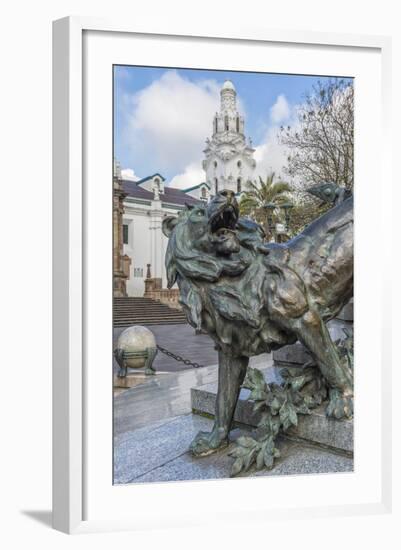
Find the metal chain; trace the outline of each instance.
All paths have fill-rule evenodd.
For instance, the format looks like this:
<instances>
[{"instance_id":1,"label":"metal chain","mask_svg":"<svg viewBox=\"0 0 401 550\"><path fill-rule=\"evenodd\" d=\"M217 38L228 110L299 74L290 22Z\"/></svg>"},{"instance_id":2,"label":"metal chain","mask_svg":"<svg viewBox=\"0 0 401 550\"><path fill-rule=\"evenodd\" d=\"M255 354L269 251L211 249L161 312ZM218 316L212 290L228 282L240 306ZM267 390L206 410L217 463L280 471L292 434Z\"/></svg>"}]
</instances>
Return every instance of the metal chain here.
<instances>
[{"instance_id":1,"label":"metal chain","mask_svg":"<svg viewBox=\"0 0 401 550\"><path fill-rule=\"evenodd\" d=\"M180 356L166 349L159 345L157 345L157 349L168 356L171 357L177 361L180 362L184 363L186 365L191 366L194 368L199 368L204 366L195 362L191 362L191 361Z\"/></svg>"}]
</instances>

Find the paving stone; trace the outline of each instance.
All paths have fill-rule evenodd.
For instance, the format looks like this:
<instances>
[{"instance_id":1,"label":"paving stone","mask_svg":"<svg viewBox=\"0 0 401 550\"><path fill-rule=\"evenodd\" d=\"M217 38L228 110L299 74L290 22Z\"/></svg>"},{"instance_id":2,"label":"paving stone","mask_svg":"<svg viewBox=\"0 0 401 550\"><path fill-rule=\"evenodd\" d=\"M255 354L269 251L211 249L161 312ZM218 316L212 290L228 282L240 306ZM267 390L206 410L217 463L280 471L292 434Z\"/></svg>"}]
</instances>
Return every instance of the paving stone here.
<instances>
[{"instance_id":1,"label":"paving stone","mask_svg":"<svg viewBox=\"0 0 401 550\"><path fill-rule=\"evenodd\" d=\"M186 415L155 428L150 427L138 430L115 447L115 477L114 482L118 484L194 480L219 479L229 477L233 459L227 455L233 444L226 448L209 456L195 458L188 450L189 444L199 429L209 431L213 425L211 420L193 415ZM349 472L353 470L353 459L281 437L276 441L282 456L276 460L274 469L258 471L254 468L238 477L249 476L299 475L322 473ZM241 429L231 431L230 437L233 442L240 435L249 431Z\"/></svg>"},{"instance_id":2,"label":"paving stone","mask_svg":"<svg viewBox=\"0 0 401 550\"><path fill-rule=\"evenodd\" d=\"M281 457L277 460L273 469L269 471L264 470L252 472L254 476L293 475L320 474L348 472L353 472L354 468L354 463L352 458L326 450L296 442L281 439L278 443L278 447L281 453Z\"/></svg>"},{"instance_id":3,"label":"paving stone","mask_svg":"<svg viewBox=\"0 0 401 550\"><path fill-rule=\"evenodd\" d=\"M216 382L218 377L218 369L216 364L203 368L186 370L181 372L167 373L158 372L153 376L138 375L136 379L136 385L119 393L114 399L114 433L118 435L159 421L191 412L191 388L212 382ZM272 364L271 355L264 354L251 359L250 365L255 367L262 368Z\"/></svg>"},{"instance_id":4,"label":"paving stone","mask_svg":"<svg viewBox=\"0 0 401 550\"><path fill-rule=\"evenodd\" d=\"M186 452L194 436L201 430L208 430L210 423L209 419L190 414L173 419L155 427L149 426L133 431L130 437L126 432L125 437L114 441L114 483L126 483L176 458Z\"/></svg>"},{"instance_id":5,"label":"paving stone","mask_svg":"<svg viewBox=\"0 0 401 550\"><path fill-rule=\"evenodd\" d=\"M114 398L114 434L117 435L132 431L139 428L180 415L191 413L190 388L217 380L218 373L217 364L200 369L193 369L177 373L160 374L144 377L141 384L125 391Z\"/></svg>"}]
</instances>

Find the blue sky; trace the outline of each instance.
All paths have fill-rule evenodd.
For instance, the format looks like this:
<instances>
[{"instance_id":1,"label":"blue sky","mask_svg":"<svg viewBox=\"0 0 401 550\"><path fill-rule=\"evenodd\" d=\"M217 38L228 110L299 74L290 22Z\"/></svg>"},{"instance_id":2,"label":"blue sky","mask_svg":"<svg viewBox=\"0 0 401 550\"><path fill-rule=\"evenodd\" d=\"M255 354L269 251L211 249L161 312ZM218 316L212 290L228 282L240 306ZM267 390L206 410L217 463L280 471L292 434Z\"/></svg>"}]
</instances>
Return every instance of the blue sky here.
<instances>
[{"instance_id":1,"label":"blue sky","mask_svg":"<svg viewBox=\"0 0 401 550\"><path fill-rule=\"evenodd\" d=\"M295 115L295 108L304 101L305 93L311 90L313 85L325 77L260 73L123 66L115 66L114 71L114 154L120 162L125 174L141 178L159 171L170 183L183 189L203 180L201 164L206 138L211 136L213 114L219 107L219 91L225 79L230 79L235 85L240 111L245 115L245 134L250 137L256 150L255 156L260 174L273 169L279 174L285 162L286 152L276 139L280 125L293 124Z\"/></svg>"}]
</instances>

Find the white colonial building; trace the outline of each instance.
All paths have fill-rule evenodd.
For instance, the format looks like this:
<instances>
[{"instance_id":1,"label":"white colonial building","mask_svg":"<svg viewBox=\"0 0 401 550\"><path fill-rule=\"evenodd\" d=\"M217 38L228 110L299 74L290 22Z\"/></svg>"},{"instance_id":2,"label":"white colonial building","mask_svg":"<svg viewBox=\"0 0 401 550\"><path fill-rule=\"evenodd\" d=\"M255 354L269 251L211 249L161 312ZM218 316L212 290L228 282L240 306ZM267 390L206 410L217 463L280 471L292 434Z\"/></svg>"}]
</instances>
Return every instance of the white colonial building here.
<instances>
[{"instance_id":1,"label":"white colonial building","mask_svg":"<svg viewBox=\"0 0 401 550\"><path fill-rule=\"evenodd\" d=\"M248 180L253 178L255 164L251 142L247 144L244 134L244 120L237 110L235 89L231 81L226 80L222 88L220 112L215 115L213 123L213 134L211 139L207 139L206 158L203 162L203 167L206 173L206 181L183 190L166 185L165 179L161 174L157 173L137 181L122 178L118 163L115 164L115 217L116 221L115 234L115 270L115 281L125 279L116 290L117 295L143 296L145 292L145 280L149 290L155 280L159 288L165 289L167 284L164 263L167 241L162 232L162 219L168 215L174 215L185 207L185 203L196 204L206 201L219 190L229 189L239 194Z\"/></svg>"},{"instance_id":2,"label":"white colonial building","mask_svg":"<svg viewBox=\"0 0 401 550\"><path fill-rule=\"evenodd\" d=\"M126 292L128 296L143 296L145 289L145 279L149 278L161 280L162 288L166 288L166 278L164 264L164 260L167 243L167 239L162 232L162 219L168 215L175 215L188 204L192 205L207 201L209 196L209 188L204 182L185 191L165 185L165 178L157 173L137 181L127 180L118 175L124 195L123 201L122 230L123 255L131 260L129 274L126 283Z\"/></svg>"},{"instance_id":3,"label":"white colonial building","mask_svg":"<svg viewBox=\"0 0 401 550\"><path fill-rule=\"evenodd\" d=\"M211 139L206 139L207 146L204 152L206 157L202 164L206 174L206 182L209 186L212 195L223 189L228 189L240 194L248 180L253 180L256 163L253 157L254 150L250 140L246 141L244 133L244 119L240 114L237 108L235 87L230 80L226 80L220 92L221 99L220 112L216 112L213 121L213 131Z\"/></svg>"}]
</instances>

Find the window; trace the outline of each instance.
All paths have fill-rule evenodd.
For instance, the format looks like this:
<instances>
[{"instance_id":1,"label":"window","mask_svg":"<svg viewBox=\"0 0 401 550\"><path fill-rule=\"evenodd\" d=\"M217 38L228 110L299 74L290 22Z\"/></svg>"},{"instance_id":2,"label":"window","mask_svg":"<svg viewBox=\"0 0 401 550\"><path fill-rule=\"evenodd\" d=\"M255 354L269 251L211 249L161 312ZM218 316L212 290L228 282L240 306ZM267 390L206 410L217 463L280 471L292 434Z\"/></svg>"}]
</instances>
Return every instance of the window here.
<instances>
[{"instance_id":1,"label":"window","mask_svg":"<svg viewBox=\"0 0 401 550\"><path fill-rule=\"evenodd\" d=\"M207 197L206 189L204 186L201 191L201 195L202 199L206 199Z\"/></svg>"},{"instance_id":2,"label":"window","mask_svg":"<svg viewBox=\"0 0 401 550\"><path fill-rule=\"evenodd\" d=\"M123 244L128 244L128 224L123 224Z\"/></svg>"},{"instance_id":3,"label":"window","mask_svg":"<svg viewBox=\"0 0 401 550\"><path fill-rule=\"evenodd\" d=\"M214 122L214 132L217 133L218 129L218 122L217 117L215 117Z\"/></svg>"},{"instance_id":4,"label":"window","mask_svg":"<svg viewBox=\"0 0 401 550\"><path fill-rule=\"evenodd\" d=\"M241 191L241 178L238 178L237 181L237 193L240 193Z\"/></svg>"},{"instance_id":5,"label":"window","mask_svg":"<svg viewBox=\"0 0 401 550\"><path fill-rule=\"evenodd\" d=\"M219 179L215 178L215 192L217 195L218 191L218 180Z\"/></svg>"},{"instance_id":6,"label":"window","mask_svg":"<svg viewBox=\"0 0 401 550\"><path fill-rule=\"evenodd\" d=\"M225 123L225 130L228 131L229 129L229 122L228 115L225 115L224 119Z\"/></svg>"},{"instance_id":7,"label":"window","mask_svg":"<svg viewBox=\"0 0 401 550\"><path fill-rule=\"evenodd\" d=\"M238 168L241 168L242 164L240 160L238 160L237 165Z\"/></svg>"},{"instance_id":8,"label":"window","mask_svg":"<svg viewBox=\"0 0 401 550\"><path fill-rule=\"evenodd\" d=\"M239 134L240 129L239 131L239 118L237 115L236 120L236 130Z\"/></svg>"},{"instance_id":9,"label":"window","mask_svg":"<svg viewBox=\"0 0 401 550\"><path fill-rule=\"evenodd\" d=\"M143 277L143 268L134 268L134 277Z\"/></svg>"},{"instance_id":10,"label":"window","mask_svg":"<svg viewBox=\"0 0 401 550\"><path fill-rule=\"evenodd\" d=\"M217 168L218 163L216 162L218 161L214 161L213 166L214 164L214 168Z\"/></svg>"}]
</instances>

